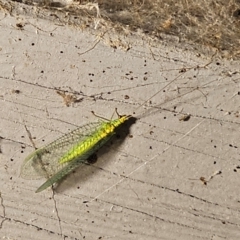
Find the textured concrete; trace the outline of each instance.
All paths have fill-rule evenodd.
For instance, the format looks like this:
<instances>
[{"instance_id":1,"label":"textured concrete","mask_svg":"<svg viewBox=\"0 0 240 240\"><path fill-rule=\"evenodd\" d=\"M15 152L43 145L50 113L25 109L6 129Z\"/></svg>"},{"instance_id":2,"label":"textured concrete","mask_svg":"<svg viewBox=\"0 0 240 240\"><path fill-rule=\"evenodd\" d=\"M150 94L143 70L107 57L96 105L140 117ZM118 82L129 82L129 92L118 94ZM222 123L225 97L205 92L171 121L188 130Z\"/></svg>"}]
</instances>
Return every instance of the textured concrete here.
<instances>
[{"instance_id":1,"label":"textured concrete","mask_svg":"<svg viewBox=\"0 0 240 240\"><path fill-rule=\"evenodd\" d=\"M115 48L86 31L64 25L60 26L49 21L25 17L18 18L2 12L1 22L0 55L1 70L0 75L0 164L0 239L9 239L169 239L187 240L198 239L218 240L225 239L240 239L240 211L239 184L240 180L239 143L239 81L239 62L228 62L220 59L204 57L195 53L161 45L152 46L140 38L134 37L115 43ZM97 153L98 159L93 166L82 166L60 183L54 192L50 188L36 195L35 191L45 180L25 180L18 176L23 159L34 150L34 146L40 147L78 126L99 120L90 111L109 119L113 116L115 107L122 114L133 114L140 119L129 128L130 132L124 139L124 134L120 133L120 138L116 138ZM22 22L26 23L23 27L16 25ZM155 93L154 97L146 103Z\"/></svg>"}]
</instances>

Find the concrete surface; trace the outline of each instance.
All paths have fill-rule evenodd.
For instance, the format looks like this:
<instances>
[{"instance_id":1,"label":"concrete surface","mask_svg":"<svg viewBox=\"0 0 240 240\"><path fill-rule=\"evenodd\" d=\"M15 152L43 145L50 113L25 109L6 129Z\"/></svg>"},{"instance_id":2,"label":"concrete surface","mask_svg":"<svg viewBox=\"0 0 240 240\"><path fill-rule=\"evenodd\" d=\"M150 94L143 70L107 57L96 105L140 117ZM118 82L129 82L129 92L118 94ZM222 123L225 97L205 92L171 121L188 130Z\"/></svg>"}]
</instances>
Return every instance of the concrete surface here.
<instances>
[{"instance_id":1,"label":"concrete surface","mask_svg":"<svg viewBox=\"0 0 240 240\"><path fill-rule=\"evenodd\" d=\"M240 238L240 209L239 184L240 180L239 143L239 100L240 96L239 83L239 62L228 62L216 57L205 57L195 53L161 45L151 46L139 37L135 36L126 40L125 44L130 46L128 50L120 47L113 48L86 31L67 26L60 26L51 22L24 16L18 18L2 12L1 20L0 57L1 68L0 77L0 150L0 178L1 182L0 195L0 239L7 239L179 239L202 239L215 240ZM130 127L130 134L124 138L116 139L104 147L98 154L98 160L94 165L81 167L71 174L53 191L48 189L36 195L35 191L45 180L26 180L19 177L19 171L24 158L34 150L33 144L40 147L78 126L98 120L90 111L109 119L113 116L115 107L122 114L134 114L140 119ZM19 26L19 21L25 21L24 27ZM184 121L185 115L190 115L189 121ZM154 98L145 102L155 94Z\"/></svg>"}]
</instances>

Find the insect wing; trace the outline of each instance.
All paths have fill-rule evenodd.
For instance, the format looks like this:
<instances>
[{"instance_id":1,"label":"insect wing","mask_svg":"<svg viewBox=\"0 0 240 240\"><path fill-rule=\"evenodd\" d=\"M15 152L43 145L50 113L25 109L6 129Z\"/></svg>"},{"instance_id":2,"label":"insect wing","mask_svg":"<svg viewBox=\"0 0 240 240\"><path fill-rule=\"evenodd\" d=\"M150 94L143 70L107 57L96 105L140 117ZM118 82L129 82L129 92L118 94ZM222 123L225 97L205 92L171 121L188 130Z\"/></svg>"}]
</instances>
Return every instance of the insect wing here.
<instances>
[{"instance_id":1,"label":"insect wing","mask_svg":"<svg viewBox=\"0 0 240 240\"><path fill-rule=\"evenodd\" d=\"M71 149L73 145L83 141L91 136L94 131L96 131L103 122L96 122L94 123L86 124L66 134L54 141L42 148L38 149L27 157L24 162L21 169L21 177L28 179L39 179L43 177L47 178L51 178L55 174L61 170L68 165L68 162L59 164L59 161L63 155Z\"/></svg>"},{"instance_id":2,"label":"insect wing","mask_svg":"<svg viewBox=\"0 0 240 240\"><path fill-rule=\"evenodd\" d=\"M85 162L88 158L102 146L111 138L114 133L112 133L100 141L99 142L99 143L94 145L90 150L80 156L73 159L72 161L65 163L63 168L51 177L36 190L36 193L40 192L52 185L60 180L76 168L81 164Z\"/></svg>"}]
</instances>

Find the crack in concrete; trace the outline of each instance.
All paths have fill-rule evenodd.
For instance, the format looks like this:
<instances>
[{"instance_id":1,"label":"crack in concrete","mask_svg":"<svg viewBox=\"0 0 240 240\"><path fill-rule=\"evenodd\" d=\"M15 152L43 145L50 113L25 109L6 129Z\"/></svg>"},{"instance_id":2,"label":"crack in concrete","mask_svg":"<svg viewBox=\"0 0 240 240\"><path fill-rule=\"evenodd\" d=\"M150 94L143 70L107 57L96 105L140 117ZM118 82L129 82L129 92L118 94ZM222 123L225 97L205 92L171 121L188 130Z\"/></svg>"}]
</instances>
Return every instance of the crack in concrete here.
<instances>
[{"instance_id":1,"label":"crack in concrete","mask_svg":"<svg viewBox=\"0 0 240 240\"><path fill-rule=\"evenodd\" d=\"M12 221L16 223L19 223L25 225L29 227L33 227L34 228L38 231L42 231L42 230L50 234L53 234L59 236L64 238L62 239L83 240L75 237L73 237L66 235L61 234L63 233L59 233L46 229L33 224L28 223L23 221L12 218L5 217L3 221L2 221L0 225L0 230L2 226L2 222L4 221L8 221L10 222ZM0 215L0 217L4 217L2 216Z\"/></svg>"},{"instance_id":2,"label":"crack in concrete","mask_svg":"<svg viewBox=\"0 0 240 240\"><path fill-rule=\"evenodd\" d=\"M64 237L62 233L61 219L60 219L58 210L57 206L57 202L55 198L55 194L53 186L51 187L52 189L52 198L54 202L54 206L56 213L56 215L58 220L59 228L61 233L61 237L62 235L64 238L65 240L65 237Z\"/></svg>"},{"instance_id":3,"label":"crack in concrete","mask_svg":"<svg viewBox=\"0 0 240 240\"><path fill-rule=\"evenodd\" d=\"M3 225L3 224L6 220L6 209L3 202L3 198L1 192L0 193L0 203L2 207L2 214L4 215L0 216L4 219L0 222L0 229L2 229Z\"/></svg>"}]
</instances>

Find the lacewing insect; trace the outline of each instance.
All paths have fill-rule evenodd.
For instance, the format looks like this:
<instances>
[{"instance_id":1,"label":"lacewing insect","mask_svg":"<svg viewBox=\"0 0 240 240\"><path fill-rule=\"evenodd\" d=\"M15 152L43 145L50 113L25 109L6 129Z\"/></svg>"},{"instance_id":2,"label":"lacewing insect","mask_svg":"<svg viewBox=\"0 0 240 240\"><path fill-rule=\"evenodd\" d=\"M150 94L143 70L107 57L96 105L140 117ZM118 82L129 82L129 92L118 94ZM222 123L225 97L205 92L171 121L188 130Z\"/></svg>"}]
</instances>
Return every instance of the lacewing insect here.
<instances>
[{"instance_id":1,"label":"lacewing insect","mask_svg":"<svg viewBox=\"0 0 240 240\"><path fill-rule=\"evenodd\" d=\"M20 176L26 179L36 179L45 177L48 180L42 184L35 192L40 192L56 183L80 165L84 163L88 163L88 159L100 148L116 133L116 129L121 126L133 116L129 115L119 115L116 111L118 118L111 120L104 119L104 121L86 124L66 134L43 147L36 150L27 157L22 164ZM177 76L156 93L153 95L136 109L137 110L158 94L178 78L180 76Z\"/></svg>"},{"instance_id":2,"label":"lacewing insect","mask_svg":"<svg viewBox=\"0 0 240 240\"><path fill-rule=\"evenodd\" d=\"M88 158L90 157L100 148L115 134L115 130L121 125L128 120L132 116L122 115L122 116L118 114L118 118L114 120L104 121L92 123L81 126L74 130L64 135L56 140L45 146L36 150L25 159L21 168L21 177L28 179L39 177L40 178L44 177L48 180L40 186L35 192L40 192L49 187L60 180L65 176L71 172L81 164L83 163L87 163Z\"/></svg>"}]
</instances>

